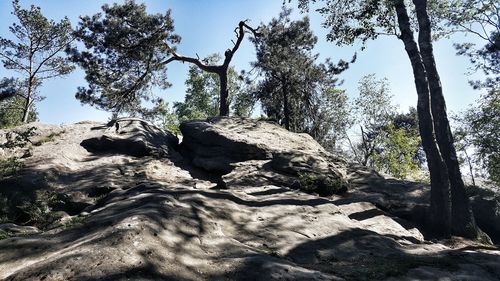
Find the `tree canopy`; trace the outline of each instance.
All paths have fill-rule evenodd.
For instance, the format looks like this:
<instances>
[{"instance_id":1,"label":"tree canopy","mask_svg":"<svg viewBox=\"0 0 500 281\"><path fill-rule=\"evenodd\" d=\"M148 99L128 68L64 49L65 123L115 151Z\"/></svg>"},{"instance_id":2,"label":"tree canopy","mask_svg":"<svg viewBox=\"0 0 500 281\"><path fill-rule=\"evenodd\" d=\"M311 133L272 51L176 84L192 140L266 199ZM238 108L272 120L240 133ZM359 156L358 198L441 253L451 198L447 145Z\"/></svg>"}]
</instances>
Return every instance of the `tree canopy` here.
<instances>
[{"instance_id":1,"label":"tree canopy","mask_svg":"<svg viewBox=\"0 0 500 281\"><path fill-rule=\"evenodd\" d=\"M79 87L75 97L83 103L87 103L103 109L118 113L144 112L143 102L148 101L158 104L160 100L152 96L151 87L156 86L164 89L170 86L166 78L166 67L165 60L171 57L176 45L180 42L180 36L174 33L174 28L170 9L163 14L148 15L145 4L137 4L133 1L127 1L123 4L102 5L103 14L99 13L92 16L83 16L75 33L76 38L85 45L84 49L74 47L68 51L73 61L85 70L88 87Z\"/></svg>"},{"instance_id":2,"label":"tree canopy","mask_svg":"<svg viewBox=\"0 0 500 281\"><path fill-rule=\"evenodd\" d=\"M152 96L151 88L155 86L165 89L170 86L167 80L166 72L168 64L174 61L188 62L207 72L217 74L220 80L220 100L219 111L220 115L229 115L229 108L228 71L230 62L241 43L246 32L258 33L243 21L240 21L235 31L237 38L232 48L227 49L224 53L224 61L220 64L210 64L200 59L177 54L176 45L180 43L181 38L174 31L174 26L170 9L164 14L148 14L144 4L138 4L132 0L128 0L123 4L104 5L102 8L104 15L100 13L90 16L82 17L75 35L77 39L86 45L84 49L74 48L68 51L73 61L77 63L85 70L88 87L79 87L76 97L84 103L88 103L97 107L115 112L140 113L144 110L141 106L145 100L158 104L162 101L156 97Z\"/></svg>"},{"instance_id":3,"label":"tree canopy","mask_svg":"<svg viewBox=\"0 0 500 281\"><path fill-rule=\"evenodd\" d=\"M257 59L253 64L259 73L260 79L257 84L256 97L261 103L263 110L267 116L276 120L286 128L296 132L307 132L320 142L325 144L330 141L335 147L335 139L344 133L347 123L345 109L346 98L343 92L336 89L337 80L335 76L347 68L349 63L342 61L335 65L328 60L323 63L317 62L318 55L312 52L318 38L312 32L308 17L293 22L290 18L291 9L283 9L278 18L273 19L267 24L262 24L259 28L259 37L252 39L256 49Z\"/></svg>"},{"instance_id":4,"label":"tree canopy","mask_svg":"<svg viewBox=\"0 0 500 281\"><path fill-rule=\"evenodd\" d=\"M21 78L17 79L2 80L2 96L6 97L9 92L15 100L10 106L22 111L21 121L25 123L30 120L30 114L33 110L35 103L40 101L44 98L39 95L38 89L45 80L65 75L71 72L74 68L65 56L60 55L73 41L71 25L68 18L65 18L58 23L45 17L42 13L40 7L32 5L29 9L23 9L20 5L19 0L13 0L13 6L14 10L13 14L17 17L18 22L11 25L9 29L13 36L12 40L0 37L0 58L6 69L18 72Z\"/></svg>"}]
</instances>

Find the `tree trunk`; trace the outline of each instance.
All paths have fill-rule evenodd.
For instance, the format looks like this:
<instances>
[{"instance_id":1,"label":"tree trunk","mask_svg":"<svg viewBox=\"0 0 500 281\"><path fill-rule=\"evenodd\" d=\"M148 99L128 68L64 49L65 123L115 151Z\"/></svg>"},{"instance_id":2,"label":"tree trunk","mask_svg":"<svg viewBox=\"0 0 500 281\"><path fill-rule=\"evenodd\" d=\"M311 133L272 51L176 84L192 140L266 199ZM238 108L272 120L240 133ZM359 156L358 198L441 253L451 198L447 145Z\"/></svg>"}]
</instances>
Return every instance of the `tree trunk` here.
<instances>
[{"instance_id":1,"label":"tree trunk","mask_svg":"<svg viewBox=\"0 0 500 281\"><path fill-rule=\"evenodd\" d=\"M451 233L451 214L449 181L447 168L438 147L435 134L431 106L429 84L425 67L423 63L422 58L414 38L404 0L395 0L395 7L398 19L398 23L401 33L400 38L403 42L412 66L418 98L417 111L419 119L419 129L424 150L426 154L431 183L431 201L430 212L428 215L429 223L428 227L436 237L445 238L450 237Z\"/></svg>"},{"instance_id":2,"label":"tree trunk","mask_svg":"<svg viewBox=\"0 0 500 281\"><path fill-rule=\"evenodd\" d=\"M29 119L30 110L32 101L33 81L31 77L30 78L28 81L28 86L26 100L23 111L22 123L27 123Z\"/></svg>"},{"instance_id":3,"label":"tree trunk","mask_svg":"<svg viewBox=\"0 0 500 281\"><path fill-rule=\"evenodd\" d=\"M290 130L290 113L288 97L288 93L286 81L285 82L282 78L282 87L284 114L284 124L286 129L289 130Z\"/></svg>"},{"instance_id":4,"label":"tree trunk","mask_svg":"<svg viewBox=\"0 0 500 281\"><path fill-rule=\"evenodd\" d=\"M23 113L22 121L23 123L27 123L29 119L30 109L30 105L31 101L30 99L26 99L26 102L24 106Z\"/></svg>"},{"instance_id":5,"label":"tree trunk","mask_svg":"<svg viewBox=\"0 0 500 281\"><path fill-rule=\"evenodd\" d=\"M463 181L451 131L446 111L446 107L439 75L436 66L431 38L431 26L427 10L427 0L413 0L416 10L419 27L419 36L418 41L421 55L427 74L429 85L431 100L431 107L438 146L448 169L448 173L451 190L452 234L473 239L478 237L479 231L474 219L468 196L465 191L465 186Z\"/></svg>"},{"instance_id":6,"label":"tree trunk","mask_svg":"<svg viewBox=\"0 0 500 281\"><path fill-rule=\"evenodd\" d=\"M228 116L229 114L229 107L228 100L229 94L228 87L227 68L226 70L216 73L219 75L220 83L220 106L219 115L222 116Z\"/></svg>"},{"instance_id":7,"label":"tree trunk","mask_svg":"<svg viewBox=\"0 0 500 281\"><path fill-rule=\"evenodd\" d=\"M367 141L365 133L363 129L363 126L360 125L361 134L362 140L362 146L364 150L364 154L362 163L361 164L366 167L367 167L368 161L370 157L371 156L369 147Z\"/></svg>"},{"instance_id":8,"label":"tree trunk","mask_svg":"<svg viewBox=\"0 0 500 281\"><path fill-rule=\"evenodd\" d=\"M463 150L466 157L467 163L468 161L469 170L471 175L472 185L475 186L476 186L474 174L473 170L473 166L471 160L471 159L468 154L465 148L463 149L465 150Z\"/></svg>"}]
</instances>

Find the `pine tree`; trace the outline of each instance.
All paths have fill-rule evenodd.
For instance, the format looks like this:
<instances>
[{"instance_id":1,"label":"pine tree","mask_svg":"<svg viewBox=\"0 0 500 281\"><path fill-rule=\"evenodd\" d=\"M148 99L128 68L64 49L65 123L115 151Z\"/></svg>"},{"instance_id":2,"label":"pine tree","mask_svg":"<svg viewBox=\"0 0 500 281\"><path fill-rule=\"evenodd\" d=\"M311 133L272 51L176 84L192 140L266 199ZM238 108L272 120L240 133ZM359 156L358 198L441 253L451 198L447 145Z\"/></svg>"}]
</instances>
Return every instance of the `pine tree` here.
<instances>
[{"instance_id":1,"label":"pine tree","mask_svg":"<svg viewBox=\"0 0 500 281\"><path fill-rule=\"evenodd\" d=\"M0 37L0 57L5 68L9 70L13 70L21 74L23 80L11 80L9 88L13 89L16 97L16 107L22 107L22 115L21 120L24 124L30 120L30 115L34 108L35 103L40 101L44 98L39 95L38 89L45 80L66 75L70 73L74 68L68 60L59 54L69 46L73 39L72 35L72 29L69 21L66 17L58 23L48 19L43 15L40 8L33 5L28 9L23 9L20 5L18 0L13 0L13 6L14 10L13 14L17 17L19 23L15 23L9 28L13 36L13 40Z\"/></svg>"},{"instance_id":2,"label":"pine tree","mask_svg":"<svg viewBox=\"0 0 500 281\"><path fill-rule=\"evenodd\" d=\"M330 140L329 146L335 146L335 139L339 136L331 131L335 130L343 132L347 124L345 110L343 114L335 114L335 118L327 112L338 106L340 111L344 109L347 98L343 98L344 92L336 90L336 82L335 75L346 69L348 64L341 61L338 65L334 65L328 60L324 63L317 63L318 55L313 53L313 49L317 41L317 37L313 34L307 17L296 21L290 19L291 10L285 8L277 18L272 19L269 23L259 27L259 37L252 39L256 49L257 59L253 64L259 72L261 79L257 87L256 94L267 116L276 120L287 129L296 132L306 132L325 145Z\"/></svg>"},{"instance_id":3,"label":"pine tree","mask_svg":"<svg viewBox=\"0 0 500 281\"><path fill-rule=\"evenodd\" d=\"M78 63L85 71L88 87L80 87L76 95L81 102L91 104L103 109L118 112L141 112L143 101L159 102L158 98L152 97L150 89L153 85L162 88L169 88L166 72L168 64L175 61L186 62L194 65L203 71L217 75L220 83L219 100L219 114L224 116L229 114L229 99L228 77L229 65L234 55L239 48L244 37L247 32L257 33L242 20L235 31L237 37L233 47L225 50L223 62L211 64L197 58L181 55L176 52L176 45L180 43L181 38L174 31L174 25L170 10L163 14L147 14L145 4L137 4L133 0L129 0L122 4L104 5L102 14L81 17L78 29L75 34L76 38L84 44L84 49L73 48L69 52L74 62Z\"/></svg>"}]
</instances>

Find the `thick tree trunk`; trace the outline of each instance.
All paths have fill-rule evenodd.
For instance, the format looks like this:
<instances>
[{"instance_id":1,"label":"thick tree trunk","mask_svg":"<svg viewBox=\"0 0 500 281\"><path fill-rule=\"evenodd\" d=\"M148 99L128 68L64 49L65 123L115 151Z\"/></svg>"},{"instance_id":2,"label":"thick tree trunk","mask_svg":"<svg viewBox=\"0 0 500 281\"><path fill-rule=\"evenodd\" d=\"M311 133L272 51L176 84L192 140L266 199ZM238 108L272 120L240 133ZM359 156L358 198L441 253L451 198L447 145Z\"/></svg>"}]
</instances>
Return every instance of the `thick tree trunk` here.
<instances>
[{"instance_id":1,"label":"thick tree trunk","mask_svg":"<svg viewBox=\"0 0 500 281\"><path fill-rule=\"evenodd\" d=\"M451 233L451 214L449 182L447 168L437 144L434 128L431 106L430 93L426 70L420 53L412 33L406 6L403 0L396 0L395 5L401 36L400 38L403 42L413 70L418 98L417 111L419 119L419 129L424 150L426 154L431 183L431 200L430 213L428 214L429 224L429 228L436 237L445 238L450 237Z\"/></svg>"},{"instance_id":2,"label":"thick tree trunk","mask_svg":"<svg viewBox=\"0 0 500 281\"><path fill-rule=\"evenodd\" d=\"M220 106L219 115L222 116L228 116L229 114L229 105L228 100L229 94L228 87L227 68L225 71L218 73L220 81Z\"/></svg>"},{"instance_id":3,"label":"thick tree trunk","mask_svg":"<svg viewBox=\"0 0 500 281\"><path fill-rule=\"evenodd\" d=\"M463 181L451 131L446 111L446 107L439 75L436 67L431 38L431 27L429 17L427 13L427 0L413 0L416 10L419 27L419 36L418 40L420 51L427 74L431 98L431 107L438 146L448 169L449 180L451 189L452 217L452 234L469 238L478 238L479 231L474 219L472 211Z\"/></svg>"}]
</instances>

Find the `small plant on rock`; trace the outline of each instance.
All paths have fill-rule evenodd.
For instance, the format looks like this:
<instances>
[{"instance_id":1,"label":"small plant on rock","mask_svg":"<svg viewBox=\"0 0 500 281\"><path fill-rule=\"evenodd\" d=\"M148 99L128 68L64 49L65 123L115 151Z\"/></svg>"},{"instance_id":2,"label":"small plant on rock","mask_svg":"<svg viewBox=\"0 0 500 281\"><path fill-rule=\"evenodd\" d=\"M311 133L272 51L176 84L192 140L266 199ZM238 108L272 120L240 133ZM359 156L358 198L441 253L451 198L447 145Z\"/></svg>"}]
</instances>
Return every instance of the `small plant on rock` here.
<instances>
[{"instance_id":1,"label":"small plant on rock","mask_svg":"<svg viewBox=\"0 0 500 281\"><path fill-rule=\"evenodd\" d=\"M48 135L41 138L35 142L33 142L33 145L36 146L40 146L45 143L51 142L57 140L55 139L65 133L65 131L63 131L56 133L57 132L53 132Z\"/></svg>"},{"instance_id":2,"label":"small plant on rock","mask_svg":"<svg viewBox=\"0 0 500 281\"><path fill-rule=\"evenodd\" d=\"M2 144L0 144L0 148L21 148L25 147L29 144L32 143L30 139L32 137L36 135L36 127L31 127L24 131L19 131L7 132L6 135L6 142Z\"/></svg>"},{"instance_id":3,"label":"small plant on rock","mask_svg":"<svg viewBox=\"0 0 500 281\"><path fill-rule=\"evenodd\" d=\"M64 222L64 227L66 228L70 228L79 226L84 224L85 223L87 218L83 216L75 216L68 220L69 221Z\"/></svg>"},{"instance_id":4,"label":"small plant on rock","mask_svg":"<svg viewBox=\"0 0 500 281\"><path fill-rule=\"evenodd\" d=\"M316 193L322 196L330 196L334 194L338 194L347 191L348 186L347 183L338 177L333 177L329 175L322 175L314 173L299 173L298 177L298 181L299 189L305 192L310 193Z\"/></svg>"},{"instance_id":5,"label":"small plant on rock","mask_svg":"<svg viewBox=\"0 0 500 281\"><path fill-rule=\"evenodd\" d=\"M55 222L60 219L60 215L52 211L52 206L58 203L61 203L59 196L55 192L47 191L41 191L37 193L36 199L33 202L29 201L25 201L18 207L27 217L26 224L33 225L41 229L45 229Z\"/></svg>"},{"instance_id":6,"label":"small plant on rock","mask_svg":"<svg viewBox=\"0 0 500 281\"><path fill-rule=\"evenodd\" d=\"M3 178L11 176L16 174L23 166L18 157L11 157L4 159L0 159L0 178Z\"/></svg>"}]
</instances>

